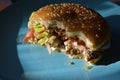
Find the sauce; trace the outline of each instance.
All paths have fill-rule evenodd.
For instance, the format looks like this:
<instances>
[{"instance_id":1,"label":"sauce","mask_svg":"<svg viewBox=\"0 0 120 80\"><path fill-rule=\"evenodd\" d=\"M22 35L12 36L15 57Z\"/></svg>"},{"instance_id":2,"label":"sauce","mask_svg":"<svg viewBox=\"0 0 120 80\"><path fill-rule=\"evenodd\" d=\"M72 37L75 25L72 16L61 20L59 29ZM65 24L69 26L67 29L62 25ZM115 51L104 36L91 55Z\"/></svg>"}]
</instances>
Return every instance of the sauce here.
<instances>
[{"instance_id":1,"label":"sauce","mask_svg":"<svg viewBox=\"0 0 120 80\"><path fill-rule=\"evenodd\" d=\"M85 65L84 68L85 70L89 70L93 68L93 65Z\"/></svg>"}]
</instances>

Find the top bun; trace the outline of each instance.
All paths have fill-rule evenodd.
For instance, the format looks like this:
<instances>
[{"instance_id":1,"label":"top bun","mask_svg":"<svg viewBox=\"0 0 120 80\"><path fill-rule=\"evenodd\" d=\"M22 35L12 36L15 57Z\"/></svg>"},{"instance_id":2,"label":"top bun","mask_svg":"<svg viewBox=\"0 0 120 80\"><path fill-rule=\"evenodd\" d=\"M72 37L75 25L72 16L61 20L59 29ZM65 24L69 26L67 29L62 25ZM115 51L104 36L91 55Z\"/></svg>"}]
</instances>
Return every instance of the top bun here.
<instances>
[{"instance_id":1,"label":"top bun","mask_svg":"<svg viewBox=\"0 0 120 80\"><path fill-rule=\"evenodd\" d=\"M62 3L60 4L51 4L41 8L33 13L30 17L29 20L28 27L30 28L34 27L35 24L40 23L46 27L46 28L53 27L57 27L63 29L65 29L66 33L66 34L68 37L75 36L79 37L79 39L83 40L85 42L86 46L92 50L96 50L99 49L106 43L110 40L110 32L109 27L107 23L102 16L93 10L84 6L78 4L68 3Z\"/></svg>"}]
</instances>

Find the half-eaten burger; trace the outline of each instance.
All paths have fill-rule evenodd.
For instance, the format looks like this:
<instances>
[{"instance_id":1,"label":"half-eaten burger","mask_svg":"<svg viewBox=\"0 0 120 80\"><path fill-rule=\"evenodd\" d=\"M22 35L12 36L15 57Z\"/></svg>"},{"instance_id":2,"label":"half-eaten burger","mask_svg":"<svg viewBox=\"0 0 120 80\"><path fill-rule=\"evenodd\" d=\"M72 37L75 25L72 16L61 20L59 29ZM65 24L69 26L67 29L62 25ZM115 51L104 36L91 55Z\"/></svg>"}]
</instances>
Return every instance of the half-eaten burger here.
<instances>
[{"instance_id":1,"label":"half-eaten burger","mask_svg":"<svg viewBox=\"0 0 120 80\"><path fill-rule=\"evenodd\" d=\"M27 42L40 45L42 46L46 46L48 49L49 53L51 53L53 51L63 52L67 54L70 57L75 58L82 59L86 61L91 64L93 64L103 55L105 50L109 48L110 42L110 31L109 27L107 23L102 16L93 10L84 6L78 4L68 3L61 3L59 4L51 4L41 8L38 10L33 12L30 17L29 19L28 26L28 31L24 39L24 42Z\"/></svg>"}]
</instances>

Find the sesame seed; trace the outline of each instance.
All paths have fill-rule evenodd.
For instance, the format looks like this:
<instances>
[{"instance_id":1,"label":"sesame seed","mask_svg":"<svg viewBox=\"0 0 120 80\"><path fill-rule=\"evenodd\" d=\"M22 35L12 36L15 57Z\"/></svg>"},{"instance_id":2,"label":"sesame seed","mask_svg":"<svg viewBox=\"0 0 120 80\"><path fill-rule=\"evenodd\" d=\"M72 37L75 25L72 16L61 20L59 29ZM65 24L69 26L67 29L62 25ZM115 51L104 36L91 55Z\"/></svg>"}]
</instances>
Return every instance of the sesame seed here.
<instances>
[{"instance_id":1,"label":"sesame seed","mask_svg":"<svg viewBox=\"0 0 120 80\"><path fill-rule=\"evenodd\" d=\"M88 18L86 17L82 18L85 20Z\"/></svg>"},{"instance_id":2,"label":"sesame seed","mask_svg":"<svg viewBox=\"0 0 120 80\"><path fill-rule=\"evenodd\" d=\"M48 12L47 15L50 15Z\"/></svg>"},{"instance_id":3,"label":"sesame seed","mask_svg":"<svg viewBox=\"0 0 120 80\"><path fill-rule=\"evenodd\" d=\"M101 28L98 28L98 30L101 30Z\"/></svg>"},{"instance_id":4,"label":"sesame seed","mask_svg":"<svg viewBox=\"0 0 120 80\"><path fill-rule=\"evenodd\" d=\"M101 21L96 22L99 24L100 22Z\"/></svg>"},{"instance_id":5,"label":"sesame seed","mask_svg":"<svg viewBox=\"0 0 120 80\"><path fill-rule=\"evenodd\" d=\"M87 10L85 9L87 8L83 7L84 10Z\"/></svg>"},{"instance_id":6,"label":"sesame seed","mask_svg":"<svg viewBox=\"0 0 120 80\"><path fill-rule=\"evenodd\" d=\"M102 25L98 24L99 27Z\"/></svg>"},{"instance_id":7,"label":"sesame seed","mask_svg":"<svg viewBox=\"0 0 120 80\"><path fill-rule=\"evenodd\" d=\"M70 11L66 11L66 13L70 13Z\"/></svg>"},{"instance_id":8,"label":"sesame seed","mask_svg":"<svg viewBox=\"0 0 120 80\"><path fill-rule=\"evenodd\" d=\"M93 14L90 10L90 15L94 15Z\"/></svg>"},{"instance_id":9,"label":"sesame seed","mask_svg":"<svg viewBox=\"0 0 120 80\"><path fill-rule=\"evenodd\" d=\"M81 27L84 28L84 24L83 23Z\"/></svg>"},{"instance_id":10,"label":"sesame seed","mask_svg":"<svg viewBox=\"0 0 120 80\"><path fill-rule=\"evenodd\" d=\"M93 18L89 16L89 19Z\"/></svg>"},{"instance_id":11,"label":"sesame seed","mask_svg":"<svg viewBox=\"0 0 120 80\"><path fill-rule=\"evenodd\" d=\"M84 14L86 12L83 11L80 13Z\"/></svg>"},{"instance_id":12,"label":"sesame seed","mask_svg":"<svg viewBox=\"0 0 120 80\"><path fill-rule=\"evenodd\" d=\"M67 21L70 22L69 18Z\"/></svg>"},{"instance_id":13,"label":"sesame seed","mask_svg":"<svg viewBox=\"0 0 120 80\"><path fill-rule=\"evenodd\" d=\"M91 25L90 28L93 28Z\"/></svg>"},{"instance_id":14,"label":"sesame seed","mask_svg":"<svg viewBox=\"0 0 120 80\"><path fill-rule=\"evenodd\" d=\"M94 35L98 38L99 37L98 34Z\"/></svg>"},{"instance_id":15,"label":"sesame seed","mask_svg":"<svg viewBox=\"0 0 120 80\"><path fill-rule=\"evenodd\" d=\"M90 13L87 9L86 12L86 13Z\"/></svg>"},{"instance_id":16,"label":"sesame seed","mask_svg":"<svg viewBox=\"0 0 120 80\"><path fill-rule=\"evenodd\" d=\"M82 6L79 8L83 9L85 7Z\"/></svg>"},{"instance_id":17,"label":"sesame seed","mask_svg":"<svg viewBox=\"0 0 120 80\"><path fill-rule=\"evenodd\" d=\"M61 9L60 11L61 15L63 12Z\"/></svg>"},{"instance_id":18,"label":"sesame seed","mask_svg":"<svg viewBox=\"0 0 120 80\"><path fill-rule=\"evenodd\" d=\"M59 17L61 16L59 14L55 14Z\"/></svg>"}]
</instances>

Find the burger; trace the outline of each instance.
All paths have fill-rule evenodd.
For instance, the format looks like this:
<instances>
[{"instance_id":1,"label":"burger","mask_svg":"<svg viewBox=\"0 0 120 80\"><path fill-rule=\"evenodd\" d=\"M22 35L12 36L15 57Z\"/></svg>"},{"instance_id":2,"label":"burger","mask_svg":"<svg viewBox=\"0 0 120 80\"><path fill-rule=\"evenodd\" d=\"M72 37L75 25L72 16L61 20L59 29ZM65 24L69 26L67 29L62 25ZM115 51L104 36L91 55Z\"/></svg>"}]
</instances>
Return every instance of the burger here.
<instances>
[{"instance_id":1,"label":"burger","mask_svg":"<svg viewBox=\"0 0 120 80\"><path fill-rule=\"evenodd\" d=\"M49 53L52 53L53 51L62 52L66 54L71 58L80 59L84 60L88 63L91 64L95 64L103 55L108 48L109 48L110 44L111 35L109 26L108 25L104 18L98 13L95 11L85 6L79 4L69 3L60 3L58 4L50 4L45 6L41 8L36 11L32 12L32 13L29 19L28 26L28 31L23 41L26 42L34 44L37 44L41 46L46 46L48 50Z\"/></svg>"}]
</instances>

